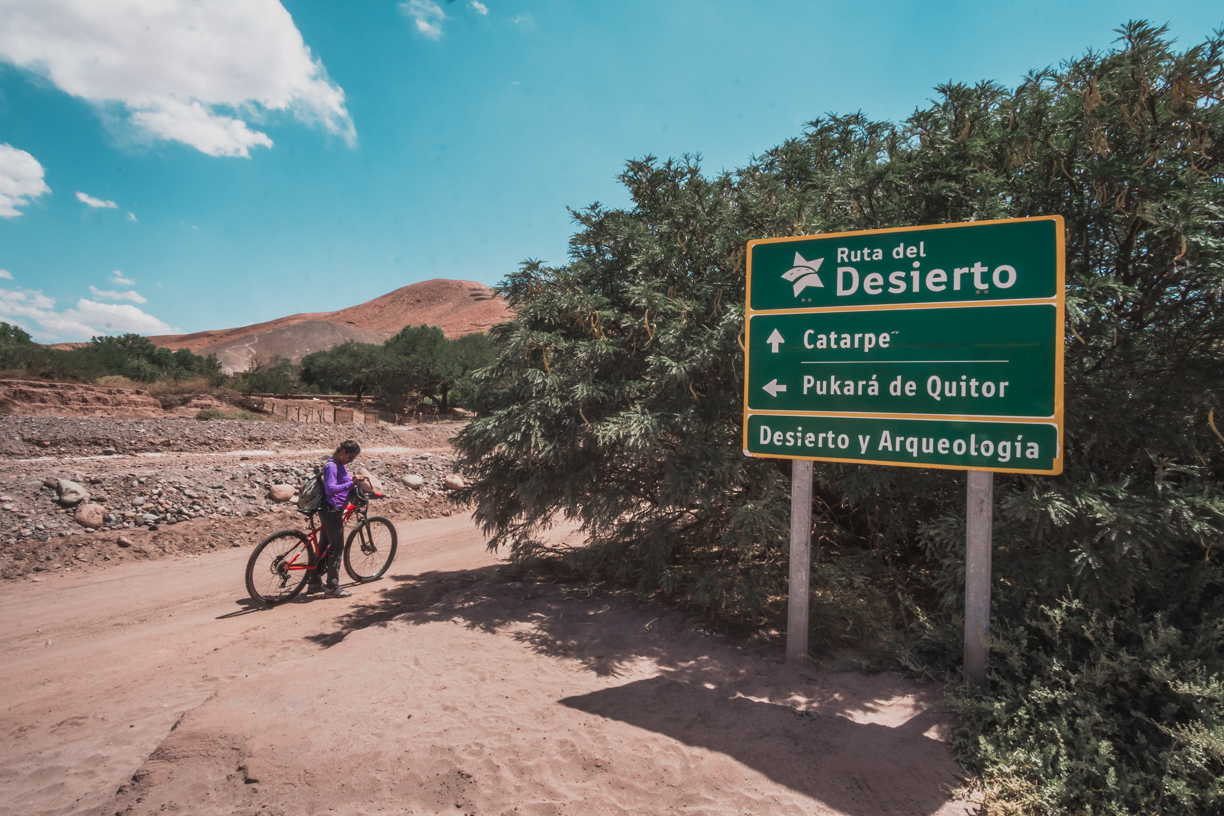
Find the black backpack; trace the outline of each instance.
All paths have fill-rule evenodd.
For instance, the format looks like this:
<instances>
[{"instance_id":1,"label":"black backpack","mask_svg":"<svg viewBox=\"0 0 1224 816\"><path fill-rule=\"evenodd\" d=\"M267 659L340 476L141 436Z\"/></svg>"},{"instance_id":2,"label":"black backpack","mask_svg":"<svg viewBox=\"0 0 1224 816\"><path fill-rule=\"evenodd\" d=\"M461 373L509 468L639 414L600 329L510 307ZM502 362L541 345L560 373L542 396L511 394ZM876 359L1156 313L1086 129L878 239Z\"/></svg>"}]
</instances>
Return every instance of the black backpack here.
<instances>
[{"instance_id":1,"label":"black backpack","mask_svg":"<svg viewBox=\"0 0 1224 816\"><path fill-rule=\"evenodd\" d=\"M299 497L297 505L298 509L307 512L316 512L321 508L325 493L321 476L321 468L316 467L312 475L306 478L299 487Z\"/></svg>"}]
</instances>

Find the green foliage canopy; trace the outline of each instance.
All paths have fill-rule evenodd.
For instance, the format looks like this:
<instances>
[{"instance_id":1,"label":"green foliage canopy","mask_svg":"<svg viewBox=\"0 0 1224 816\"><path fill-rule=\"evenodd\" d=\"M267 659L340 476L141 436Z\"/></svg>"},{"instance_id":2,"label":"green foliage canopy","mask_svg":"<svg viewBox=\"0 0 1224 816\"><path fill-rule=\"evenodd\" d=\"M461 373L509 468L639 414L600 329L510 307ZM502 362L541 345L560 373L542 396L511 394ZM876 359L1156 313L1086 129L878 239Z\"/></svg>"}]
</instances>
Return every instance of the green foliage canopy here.
<instances>
[{"instance_id":1,"label":"green foliage canopy","mask_svg":"<svg viewBox=\"0 0 1224 816\"><path fill-rule=\"evenodd\" d=\"M414 405L427 396L444 410L448 409L450 393L458 387L463 394L463 385L471 372L491 362L493 356L487 335L479 333L449 340L440 327L422 325L417 327L405 327L381 346L348 341L329 350L312 353L303 357L301 377L303 382L329 392L362 394L370 393L386 404L404 406Z\"/></svg>"},{"instance_id":2,"label":"green foliage canopy","mask_svg":"<svg viewBox=\"0 0 1224 816\"><path fill-rule=\"evenodd\" d=\"M744 246L754 238L1051 214L1063 214L1067 228L1066 469L1062 477L996 476L994 696L964 692L957 702L969 729L960 745L964 761L983 774L990 802L1021 812L1219 813L1224 769L1224 555L1224 446L1208 421L1224 386L1224 193L1224 38L1175 53L1160 28L1131 22L1114 48L1031 74L1018 86L949 84L900 126L857 115L827 117L738 170L707 178L695 158L631 161L622 176L633 206L578 210L569 263L554 268L529 260L501 286L518 316L492 331L498 362L476 375L483 416L458 437L479 522L517 560L549 552L540 535L560 514L581 520L588 545L565 555L582 570L665 592L726 622L759 623L780 618L785 591L789 467L741 456ZM815 525L822 556L813 580L816 627L827 640L885 641L897 660L924 671L951 674L959 661L963 574L964 477L949 472L830 464L816 467Z\"/></svg>"}]
</instances>

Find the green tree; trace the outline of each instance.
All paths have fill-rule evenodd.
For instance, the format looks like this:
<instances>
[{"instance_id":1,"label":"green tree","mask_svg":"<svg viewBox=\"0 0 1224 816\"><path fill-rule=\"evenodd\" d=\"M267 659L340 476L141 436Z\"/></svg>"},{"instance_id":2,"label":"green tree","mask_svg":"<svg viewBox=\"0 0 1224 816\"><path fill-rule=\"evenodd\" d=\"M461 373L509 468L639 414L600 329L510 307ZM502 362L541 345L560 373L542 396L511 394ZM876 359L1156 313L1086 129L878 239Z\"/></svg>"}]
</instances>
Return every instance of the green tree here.
<instances>
[{"instance_id":1,"label":"green tree","mask_svg":"<svg viewBox=\"0 0 1224 816\"><path fill-rule=\"evenodd\" d=\"M302 358L301 381L327 393L354 394L359 398L374 387L386 365L386 356L379 345L348 340L325 351L314 352Z\"/></svg>"},{"instance_id":2,"label":"green tree","mask_svg":"<svg viewBox=\"0 0 1224 816\"><path fill-rule=\"evenodd\" d=\"M0 322L0 345L29 345L33 342L30 335L24 330L18 326L10 324L6 322Z\"/></svg>"},{"instance_id":3,"label":"green tree","mask_svg":"<svg viewBox=\"0 0 1224 816\"><path fill-rule=\"evenodd\" d=\"M990 82L948 85L900 126L857 115L827 117L735 172L706 177L695 158L631 161L621 177L633 204L624 210L593 206L573 214L579 225L565 266L527 262L501 285L517 317L492 331L498 361L476 375L483 418L469 425L456 440L473 482L458 498L476 500L476 519L517 560L551 552L539 534L563 514L581 521L588 545L566 555L578 569L659 590L728 623L753 624L779 619L785 594L789 467L740 454L745 243L753 238L1062 213L1067 227L1066 469L1062 477L996 476L994 693L957 698L969 729L960 743L963 759L984 775L989 799L1019 812L1218 813L1224 808L1224 570L1224 447L1208 421L1224 386L1224 193L1224 40L1219 34L1184 52L1173 52L1161 28L1131 22L1114 48L1032 74L1013 90ZM958 662L963 557L963 476L950 472L831 464L817 466L814 517L821 555L812 585L819 642L858 632L859 645L887 645L899 663L952 677Z\"/></svg>"},{"instance_id":4,"label":"green tree","mask_svg":"<svg viewBox=\"0 0 1224 816\"><path fill-rule=\"evenodd\" d=\"M450 340L439 327L423 325L415 327L406 327L384 344L387 357L376 391L382 399L393 404L406 404L427 396L443 410L450 409L450 393L457 388L461 389L470 373L492 361L493 354L486 334L473 334Z\"/></svg>"},{"instance_id":5,"label":"green tree","mask_svg":"<svg viewBox=\"0 0 1224 816\"><path fill-rule=\"evenodd\" d=\"M257 357L252 360L248 369L235 377L235 386L244 393L277 394L296 393L300 388L299 368L291 360L274 355L267 360Z\"/></svg>"}]
</instances>

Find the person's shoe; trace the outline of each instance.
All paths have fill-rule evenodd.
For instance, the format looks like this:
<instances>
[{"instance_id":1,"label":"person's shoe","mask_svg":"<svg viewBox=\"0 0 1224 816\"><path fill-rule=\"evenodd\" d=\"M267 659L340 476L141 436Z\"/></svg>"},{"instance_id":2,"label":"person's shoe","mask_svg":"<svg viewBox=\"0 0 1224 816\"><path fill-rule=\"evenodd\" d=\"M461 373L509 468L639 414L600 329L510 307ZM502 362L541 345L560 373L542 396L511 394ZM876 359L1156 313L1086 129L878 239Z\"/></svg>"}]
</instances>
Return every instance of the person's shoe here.
<instances>
[{"instance_id":1,"label":"person's shoe","mask_svg":"<svg viewBox=\"0 0 1224 816\"><path fill-rule=\"evenodd\" d=\"M349 591L340 587L330 587L324 590L325 597L336 598L342 598L351 597L352 593Z\"/></svg>"},{"instance_id":2,"label":"person's shoe","mask_svg":"<svg viewBox=\"0 0 1224 816\"><path fill-rule=\"evenodd\" d=\"M306 588L306 593L308 594L322 591L326 588L320 579L319 581L309 581Z\"/></svg>"}]
</instances>

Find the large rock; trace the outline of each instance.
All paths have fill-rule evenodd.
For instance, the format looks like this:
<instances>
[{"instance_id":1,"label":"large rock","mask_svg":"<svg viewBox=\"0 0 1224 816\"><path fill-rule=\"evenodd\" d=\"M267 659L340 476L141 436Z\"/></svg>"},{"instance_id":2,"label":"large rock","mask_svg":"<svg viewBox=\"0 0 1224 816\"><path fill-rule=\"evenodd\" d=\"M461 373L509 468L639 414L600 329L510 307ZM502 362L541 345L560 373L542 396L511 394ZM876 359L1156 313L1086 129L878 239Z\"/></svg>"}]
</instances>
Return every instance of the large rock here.
<instances>
[{"instance_id":1,"label":"large rock","mask_svg":"<svg viewBox=\"0 0 1224 816\"><path fill-rule=\"evenodd\" d=\"M373 492L379 494L383 493L382 485L380 480L364 468L358 468L356 475L356 479L364 479L368 484L369 489Z\"/></svg>"},{"instance_id":2,"label":"large rock","mask_svg":"<svg viewBox=\"0 0 1224 816\"><path fill-rule=\"evenodd\" d=\"M272 484L269 489L269 498L276 502L287 502L296 494L296 486L285 484Z\"/></svg>"},{"instance_id":3,"label":"large rock","mask_svg":"<svg viewBox=\"0 0 1224 816\"><path fill-rule=\"evenodd\" d=\"M418 474L412 474L402 477L402 480L405 485L412 488L421 488L424 484L424 478Z\"/></svg>"},{"instance_id":4,"label":"large rock","mask_svg":"<svg viewBox=\"0 0 1224 816\"><path fill-rule=\"evenodd\" d=\"M104 525L105 515L105 509L100 505L92 503L84 503L77 508L74 514L74 520L79 524L84 527L95 529L99 528Z\"/></svg>"},{"instance_id":5,"label":"large rock","mask_svg":"<svg viewBox=\"0 0 1224 816\"><path fill-rule=\"evenodd\" d=\"M59 500L62 504L70 506L75 505L90 498L90 493L81 485L73 481L62 479L58 479L56 485L56 489Z\"/></svg>"},{"instance_id":6,"label":"large rock","mask_svg":"<svg viewBox=\"0 0 1224 816\"><path fill-rule=\"evenodd\" d=\"M449 490L456 490L464 487L465 483L462 477L456 474L450 474L445 477L443 481L443 486Z\"/></svg>"}]
</instances>

